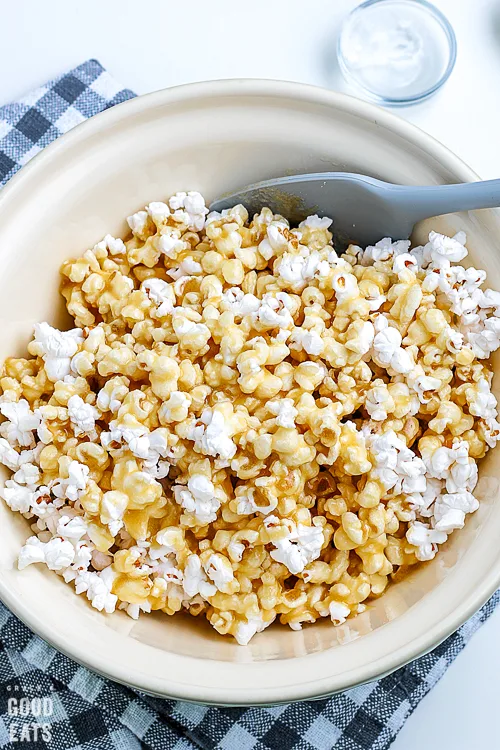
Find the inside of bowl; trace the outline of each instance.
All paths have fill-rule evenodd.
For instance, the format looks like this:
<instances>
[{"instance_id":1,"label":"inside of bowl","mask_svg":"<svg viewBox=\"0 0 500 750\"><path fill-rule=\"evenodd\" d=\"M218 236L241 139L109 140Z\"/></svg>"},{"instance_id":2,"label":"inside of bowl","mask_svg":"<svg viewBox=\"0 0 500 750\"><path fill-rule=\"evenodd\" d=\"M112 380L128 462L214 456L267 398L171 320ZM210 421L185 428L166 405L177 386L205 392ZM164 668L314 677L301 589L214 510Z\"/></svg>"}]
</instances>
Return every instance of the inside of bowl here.
<instances>
[{"instance_id":1,"label":"inside of bowl","mask_svg":"<svg viewBox=\"0 0 500 750\"><path fill-rule=\"evenodd\" d=\"M176 190L198 189L209 199L257 180L301 172L339 170L365 173L392 182L426 184L455 181L461 177L433 152L392 128L351 110L318 101L241 92L240 96L174 97L162 106L132 110L125 119L117 115L71 137L0 200L0 357L24 354L35 321L46 320L61 327L70 324L58 293L58 270L62 260L80 254L108 232L123 237L127 231L124 217L153 200L161 200ZM317 661L317 678L343 674L370 661L370 653L389 653L419 636L418 620L431 622L433 608L442 611L443 622L461 603L460 589L469 593L481 582L481 571L498 569L500 520L499 492L500 466L496 450L481 463L478 493L482 504L461 532L455 532L434 561L424 565L370 604L367 611L338 628L325 620L296 633L278 624L255 637L248 647L239 647L232 639L220 637L206 622L188 616L144 615L137 623L119 611L111 616L96 612L53 573L36 565L18 573L15 558L29 531L27 523L0 503L0 553L1 595L11 607L57 645L95 668L126 653L129 672L138 684L142 662L148 681L155 668L160 675L169 669L168 655L185 656L197 661L239 664L290 660L335 649L337 659L326 666ZM471 262L487 271L491 286L500 288L499 220L491 210L430 220L416 227L415 242L424 240L430 228L449 233L466 230ZM187 665L184 679L208 687L217 678ZM380 639L380 651L372 639L397 620L406 625ZM238 695L237 672L226 672L224 677ZM283 673L284 684L301 683L300 673ZM497 377L493 391L499 396L500 384ZM127 679L125 670L113 676ZM367 647L352 649L361 640Z\"/></svg>"}]
</instances>

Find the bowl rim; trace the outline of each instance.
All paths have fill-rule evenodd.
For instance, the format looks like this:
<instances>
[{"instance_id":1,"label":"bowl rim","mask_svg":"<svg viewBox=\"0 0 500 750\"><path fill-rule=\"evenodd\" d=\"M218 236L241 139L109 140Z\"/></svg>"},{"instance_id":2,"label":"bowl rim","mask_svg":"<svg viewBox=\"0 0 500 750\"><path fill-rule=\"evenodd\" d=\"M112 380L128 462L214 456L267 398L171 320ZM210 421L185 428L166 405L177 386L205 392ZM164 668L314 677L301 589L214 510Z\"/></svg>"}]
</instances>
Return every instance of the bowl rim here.
<instances>
[{"instance_id":1,"label":"bowl rim","mask_svg":"<svg viewBox=\"0 0 500 750\"><path fill-rule=\"evenodd\" d=\"M14 615L53 647L78 663L107 678L150 694L211 705L268 705L324 697L382 677L434 648L454 631L485 603L500 585L500 569L492 567L479 586L451 613L412 641L402 645L389 656L383 656L350 671L347 676L337 675L300 685L296 683L282 687L272 686L249 690L244 700L236 704L230 688L218 685L208 688L181 683L170 677L153 678L142 671L132 670L123 662L110 668L73 642L63 632L53 633L40 615L30 610L29 601L22 601L13 594L0 578L0 599ZM325 105L379 125L423 150L464 182L476 181L479 177L462 160L437 140L414 125L372 103L344 94L307 84L268 79L226 79L185 84L149 93L119 104L83 122L45 148L15 174L0 192L0 219L10 201L14 201L32 175L36 176L56 154L70 149L81 141L131 116L169 104L216 96L245 96L286 98L312 105Z\"/></svg>"}]
</instances>

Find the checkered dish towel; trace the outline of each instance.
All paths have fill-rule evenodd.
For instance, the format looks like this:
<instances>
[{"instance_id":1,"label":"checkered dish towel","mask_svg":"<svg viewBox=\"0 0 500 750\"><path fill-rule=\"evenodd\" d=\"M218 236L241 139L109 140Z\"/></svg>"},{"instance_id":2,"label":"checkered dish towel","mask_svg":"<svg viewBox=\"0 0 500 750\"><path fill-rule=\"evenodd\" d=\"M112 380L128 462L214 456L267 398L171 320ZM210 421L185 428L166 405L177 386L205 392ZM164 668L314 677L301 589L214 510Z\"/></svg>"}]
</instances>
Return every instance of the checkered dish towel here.
<instances>
[{"instance_id":1,"label":"checkered dish towel","mask_svg":"<svg viewBox=\"0 0 500 750\"><path fill-rule=\"evenodd\" d=\"M340 750L382 750L390 745L406 719L439 679L473 634L492 612L500 598L498 591L482 610L432 652L383 679L326 699L264 708L219 708L153 698L104 679L76 664L41 640L0 604L0 748L48 750L134 750L139 747L154 750ZM132 91L120 87L96 60L90 60L12 104L0 107L0 185L5 183L21 166L57 137L88 117L134 96Z\"/></svg>"}]
</instances>

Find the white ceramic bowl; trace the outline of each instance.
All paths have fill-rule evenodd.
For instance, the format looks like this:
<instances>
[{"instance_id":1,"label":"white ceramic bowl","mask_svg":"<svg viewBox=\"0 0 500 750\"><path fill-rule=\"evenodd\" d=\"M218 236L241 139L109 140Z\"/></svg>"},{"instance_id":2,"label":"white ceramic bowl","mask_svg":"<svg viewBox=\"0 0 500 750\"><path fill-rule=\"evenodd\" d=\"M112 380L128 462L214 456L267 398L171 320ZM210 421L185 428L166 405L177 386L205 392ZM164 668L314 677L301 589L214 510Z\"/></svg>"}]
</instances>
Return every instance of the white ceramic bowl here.
<instances>
[{"instance_id":1,"label":"white ceramic bowl","mask_svg":"<svg viewBox=\"0 0 500 750\"><path fill-rule=\"evenodd\" d=\"M69 323L58 295L58 268L64 259L78 255L108 232L119 235L126 232L124 216L179 189L198 189L209 199L250 182L287 174L339 169L367 174L397 183L430 184L475 180L475 174L443 146L408 123L369 104L328 91L293 83L241 80L194 84L155 93L120 105L79 126L36 157L0 193L0 356L23 355L35 321L46 320L60 326ZM478 493L482 505L463 530L454 534L437 558L391 588L364 613L339 628L324 620L297 633L277 624L256 637L247 648L216 634L205 621L187 616L146 615L136 623L120 611L110 616L96 612L55 574L38 565L17 572L15 557L29 530L26 521L0 504L0 599L32 629L68 656L111 678L155 694L208 703L259 704L317 697L381 676L435 646L484 603L500 583L500 520L498 452L493 451L481 465ZM491 285L500 289L499 218L492 210L452 216L429 223L442 231L467 230L472 261L488 271ZM420 226L416 234L423 238L426 227Z\"/></svg>"}]
</instances>

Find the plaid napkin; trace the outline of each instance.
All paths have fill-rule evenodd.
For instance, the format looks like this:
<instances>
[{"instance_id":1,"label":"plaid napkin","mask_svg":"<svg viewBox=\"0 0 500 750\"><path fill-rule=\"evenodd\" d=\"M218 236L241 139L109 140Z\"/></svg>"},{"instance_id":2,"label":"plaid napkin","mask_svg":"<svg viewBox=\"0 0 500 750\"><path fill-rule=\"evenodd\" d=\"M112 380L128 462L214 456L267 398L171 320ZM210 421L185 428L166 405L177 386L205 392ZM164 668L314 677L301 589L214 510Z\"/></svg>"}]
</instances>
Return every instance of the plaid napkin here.
<instances>
[{"instance_id":1,"label":"plaid napkin","mask_svg":"<svg viewBox=\"0 0 500 750\"><path fill-rule=\"evenodd\" d=\"M47 750L202 750L382 750L390 745L405 721L428 691L433 687L473 634L493 611L500 599L498 591L487 604L463 626L432 652L385 678L326 699L264 708L217 708L177 701L156 699L101 678L56 651L33 633L0 604L0 748ZM133 92L118 85L96 60L90 60L12 104L0 108L0 185L4 183L25 163L54 139L88 117L134 96Z\"/></svg>"}]
</instances>

